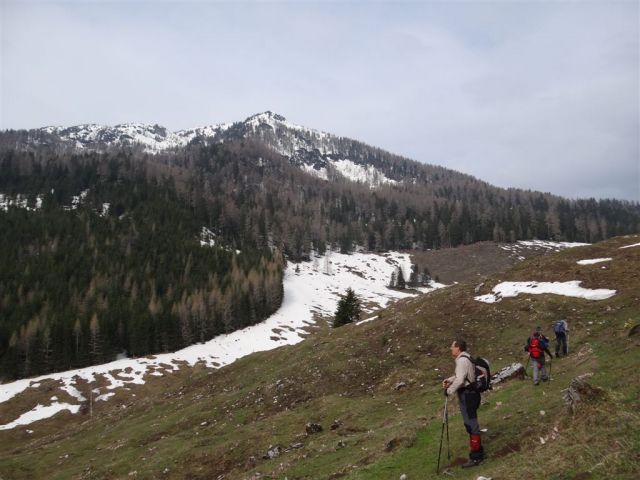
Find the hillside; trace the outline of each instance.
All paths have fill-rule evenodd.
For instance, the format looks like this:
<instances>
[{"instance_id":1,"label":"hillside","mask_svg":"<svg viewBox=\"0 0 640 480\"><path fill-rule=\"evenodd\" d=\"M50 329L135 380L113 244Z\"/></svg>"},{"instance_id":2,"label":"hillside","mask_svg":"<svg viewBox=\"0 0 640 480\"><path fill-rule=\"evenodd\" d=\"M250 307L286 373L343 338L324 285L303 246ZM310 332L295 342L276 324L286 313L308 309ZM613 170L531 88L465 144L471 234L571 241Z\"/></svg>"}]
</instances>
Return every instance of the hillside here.
<instances>
[{"instance_id":1,"label":"hillside","mask_svg":"<svg viewBox=\"0 0 640 480\"><path fill-rule=\"evenodd\" d=\"M83 126L0 133L0 305L7 313L0 321L0 379L14 379L108 362L120 357L167 353L261 322L279 307L282 296L282 271L287 261L298 262L332 251L339 253L405 251L414 253L421 275L427 267L435 270L445 282L467 280L470 272L496 272L517 261L521 240L540 240L592 242L640 230L640 205L616 200L571 200L537 192L499 189L464 174L406 159L356 141L298 126L269 111L236 123L173 134L165 129L134 124L111 127ZM508 256L492 247L488 242L510 242L515 248ZM465 255L466 267L455 267L450 255ZM460 247L453 254L447 247Z\"/></svg>"},{"instance_id":2,"label":"hillside","mask_svg":"<svg viewBox=\"0 0 640 480\"><path fill-rule=\"evenodd\" d=\"M485 240L512 241L532 238L590 242L637 231L640 225L640 207L637 203L606 199L568 199L541 192L496 188L479 179L436 165L434 159L408 159L358 141L292 123L279 114L267 111L241 121L172 132L161 126L131 123L113 126L85 125L0 132L1 165L15 154L27 152L29 160L62 161L97 153L106 164L114 153L123 152L130 158L151 164L156 172L182 180L190 174L225 174L221 181L200 180L191 195L216 196L210 188L230 181L250 199L243 199L237 207L242 210L246 201L262 203L242 188L263 183L263 177L275 174L279 186L288 177L295 178L297 197L285 199L297 210L310 203L321 211L307 211L304 220L294 222L290 232L270 232L292 249L296 241L286 237L300 229L316 246L326 240L347 249L356 244L375 250L448 247ZM323 235L315 224L328 222L344 228ZM309 254L308 247L294 249L296 260ZM223 168L229 163L235 163L231 178ZM243 160L229 159L226 150L234 151ZM0 194L8 193L0 182ZM251 219L254 225L259 223L259 217Z\"/></svg>"},{"instance_id":3,"label":"hillside","mask_svg":"<svg viewBox=\"0 0 640 480\"><path fill-rule=\"evenodd\" d=\"M247 356L221 369L184 368L167 377L149 378L145 384L120 390L107 402L97 402L78 416L63 413L33 425L0 431L0 476L10 478L183 478L394 479L405 473L409 479L435 478L443 399L438 383L453 370L448 347L454 335L465 334L473 352L491 359L493 370L523 359L522 346L534 325L542 325L548 333L553 319L566 317L571 328L569 357L553 361L552 381L534 389L530 381L510 380L484 397L479 416L489 461L472 472L452 469L455 478L527 478L543 466L545 479L635 478L640 467L639 383L633 358L638 358L638 336L630 333L640 322L640 236L635 235L524 260L507 271L487 276L483 286L467 282L395 303L380 311L374 321L335 329L321 329L299 344ZM578 280L583 288L616 290L609 299L593 300L550 294L522 294L493 303L478 302L474 297L489 294L500 282L567 282ZM56 390L45 392L42 388L22 393L3 404L3 423L26 405L45 402ZM585 394L574 415L568 414L561 395L575 377L586 374L592 393ZM466 436L456 409L452 406L450 429L453 464L466 454ZM322 424L322 432L306 434L307 422ZM612 260L583 264L577 261L605 258Z\"/></svg>"}]
</instances>

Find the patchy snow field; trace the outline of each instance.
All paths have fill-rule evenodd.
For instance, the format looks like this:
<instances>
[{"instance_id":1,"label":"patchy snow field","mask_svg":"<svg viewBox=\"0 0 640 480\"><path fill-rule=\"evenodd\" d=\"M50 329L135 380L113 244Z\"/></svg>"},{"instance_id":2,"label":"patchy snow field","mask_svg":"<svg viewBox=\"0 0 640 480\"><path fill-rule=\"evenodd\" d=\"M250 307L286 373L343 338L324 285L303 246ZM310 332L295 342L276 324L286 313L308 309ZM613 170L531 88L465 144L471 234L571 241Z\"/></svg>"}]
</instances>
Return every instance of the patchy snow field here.
<instances>
[{"instance_id":1,"label":"patchy snow field","mask_svg":"<svg viewBox=\"0 0 640 480\"><path fill-rule=\"evenodd\" d=\"M611 261L613 259L611 258L598 258L594 259L590 259L580 260L576 262L577 264L582 265L588 265L595 264L603 262Z\"/></svg>"},{"instance_id":2,"label":"patchy snow field","mask_svg":"<svg viewBox=\"0 0 640 480\"><path fill-rule=\"evenodd\" d=\"M490 294L483 295L474 297L475 300L486 303L493 303L498 302L507 297L515 297L521 293L526 294L554 294L582 298L590 300L603 300L611 297L616 294L616 290L602 289L587 289L580 287L581 281L553 282L537 282L503 282L495 286Z\"/></svg>"},{"instance_id":3,"label":"patchy snow field","mask_svg":"<svg viewBox=\"0 0 640 480\"><path fill-rule=\"evenodd\" d=\"M348 287L352 288L365 306L384 307L391 301L416 295L411 293L388 289L387 285L396 266L402 268L405 278L409 278L411 264L409 254L391 253L381 255L360 253L348 255L332 253L305 263L288 265L284 277L284 299L281 308L264 322L229 334L219 336L203 344L197 344L175 352L140 358L125 358L105 364L28 379L0 385L0 404L29 388L39 388L42 381L48 378L59 381L61 390L77 400L76 405L55 402L47 406L39 405L10 423L1 425L0 429L7 429L52 416L64 409L76 414L81 403L88 401L76 387L79 379L96 384L98 377L105 381L106 387L92 389L98 400L108 401L114 390L132 384L144 384L148 375L162 376L172 371L176 371L186 364L192 366L199 363L211 368L219 368L254 352L269 350L298 343L308 334L306 329L319 321L317 315L332 316L336 309L338 300ZM429 292L445 285L434 283L432 288L421 288L420 292ZM372 308L363 308L363 313L370 313Z\"/></svg>"}]
</instances>

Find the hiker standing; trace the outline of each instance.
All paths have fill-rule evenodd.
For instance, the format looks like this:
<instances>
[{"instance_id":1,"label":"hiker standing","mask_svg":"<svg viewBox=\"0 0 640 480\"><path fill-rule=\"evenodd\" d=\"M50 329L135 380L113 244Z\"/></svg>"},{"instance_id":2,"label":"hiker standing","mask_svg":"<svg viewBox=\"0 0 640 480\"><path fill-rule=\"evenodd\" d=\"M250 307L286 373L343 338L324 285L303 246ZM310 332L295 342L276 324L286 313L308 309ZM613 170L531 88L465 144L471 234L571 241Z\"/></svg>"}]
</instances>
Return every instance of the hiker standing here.
<instances>
[{"instance_id":1,"label":"hiker standing","mask_svg":"<svg viewBox=\"0 0 640 480\"><path fill-rule=\"evenodd\" d=\"M564 318L555 322L553 326L556 339L555 354L556 358L559 358L559 353L561 348L564 356L568 355L567 338L568 330L569 330L567 321Z\"/></svg>"},{"instance_id":2,"label":"hiker standing","mask_svg":"<svg viewBox=\"0 0 640 480\"><path fill-rule=\"evenodd\" d=\"M461 339L456 339L452 344L450 348L452 356L455 358L455 374L443 381L442 385L445 390L446 395L452 395L456 392L465 427L470 437L470 446L469 461L461 466L465 468L479 465L484 460L484 451L481 442L481 434L477 416L477 410L480 404L481 397L479 392L472 387L475 382L475 368L470 356L466 351L466 342Z\"/></svg>"},{"instance_id":3,"label":"hiker standing","mask_svg":"<svg viewBox=\"0 0 640 480\"><path fill-rule=\"evenodd\" d=\"M542 334L540 326L536 328L536 329L528 339L524 349L529 353L533 367L533 377L534 385L539 385L539 380L546 381L549 379L545 364L545 352L550 358L554 358L548 348L549 341L547 337Z\"/></svg>"}]
</instances>

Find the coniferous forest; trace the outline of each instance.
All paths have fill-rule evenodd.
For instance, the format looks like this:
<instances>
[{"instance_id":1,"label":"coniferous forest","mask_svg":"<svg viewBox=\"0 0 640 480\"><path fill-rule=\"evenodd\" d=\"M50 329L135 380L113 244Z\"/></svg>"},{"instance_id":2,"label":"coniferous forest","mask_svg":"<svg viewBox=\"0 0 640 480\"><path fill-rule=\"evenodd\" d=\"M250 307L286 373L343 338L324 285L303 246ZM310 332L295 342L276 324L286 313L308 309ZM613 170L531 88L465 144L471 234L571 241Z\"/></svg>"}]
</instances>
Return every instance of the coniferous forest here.
<instances>
[{"instance_id":1,"label":"coniferous forest","mask_svg":"<svg viewBox=\"0 0 640 480\"><path fill-rule=\"evenodd\" d=\"M0 214L0 303L2 314L0 326L0 351L2 378L9 379L111 361L120 353L135 356L174 350L260 321L279 308L282 298L282 255L276 250L250 248L237 253L226 245L200 246L200 232L206 220L179 195L171 179L159 180L145 176L145 171L122 159L114 159L106 166L91 158L32 165L34 169L24 176L15 160L8 156L2 162L2 191L44 192L41 209L10 208ZM82 191L87 191L86 196L73 210L72 199ZM35 195L29 195L35 207Z\"/></svg>"},{"instance_id":2,"label":"coniferous forest","mask_svg":"<svg viewBox=\"0 0 640 480\"><path fill-rule=\"evenodd\" d=\"M371 188L336 175L326 180L312 176L260 143L244 139L212 145L197 138L187 148L152 155L134 147L80 153L51 146L34 149L16 149L0 143L0 194L10 199L22 198L28 208L10 206L0 211L0 378L11 379L105 362L121 354L136 356L174 350L263 320L280 306L283 294L282 279L285 259L299 261L330 248L349 253L358 245L372 251L442 248L486 240L505 241L536 239L591 242L640 230L640 205L616 200L571 200L538 192L500 189L463 174L401 158L355 143L353 156L375 164L379 170L402 183ZM211 245L200 245L203 228L210 232Z\"/></svg>"}]
</instances>

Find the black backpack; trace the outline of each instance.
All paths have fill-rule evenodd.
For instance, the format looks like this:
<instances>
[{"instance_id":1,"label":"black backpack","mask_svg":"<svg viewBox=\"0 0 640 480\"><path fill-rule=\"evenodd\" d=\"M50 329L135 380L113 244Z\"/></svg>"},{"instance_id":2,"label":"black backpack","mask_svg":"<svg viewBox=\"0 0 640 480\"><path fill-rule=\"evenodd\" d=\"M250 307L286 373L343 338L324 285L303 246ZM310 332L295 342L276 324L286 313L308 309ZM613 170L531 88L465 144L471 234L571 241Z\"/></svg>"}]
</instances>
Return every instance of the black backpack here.
<instances>
[{"instance_id":1,"label":"black backpack","mask_svg":"<svg viewBox=\"0 0 640 480\"><path fill-rule=\"evenodd\" d=\"M491 389L491 378L489 362L484 358L478 356L474 358L469 355L466 355L473 364L475 373L475 382L472 383L467 387L480 393L484 392Z\"/></svg>"}]
</instances>

